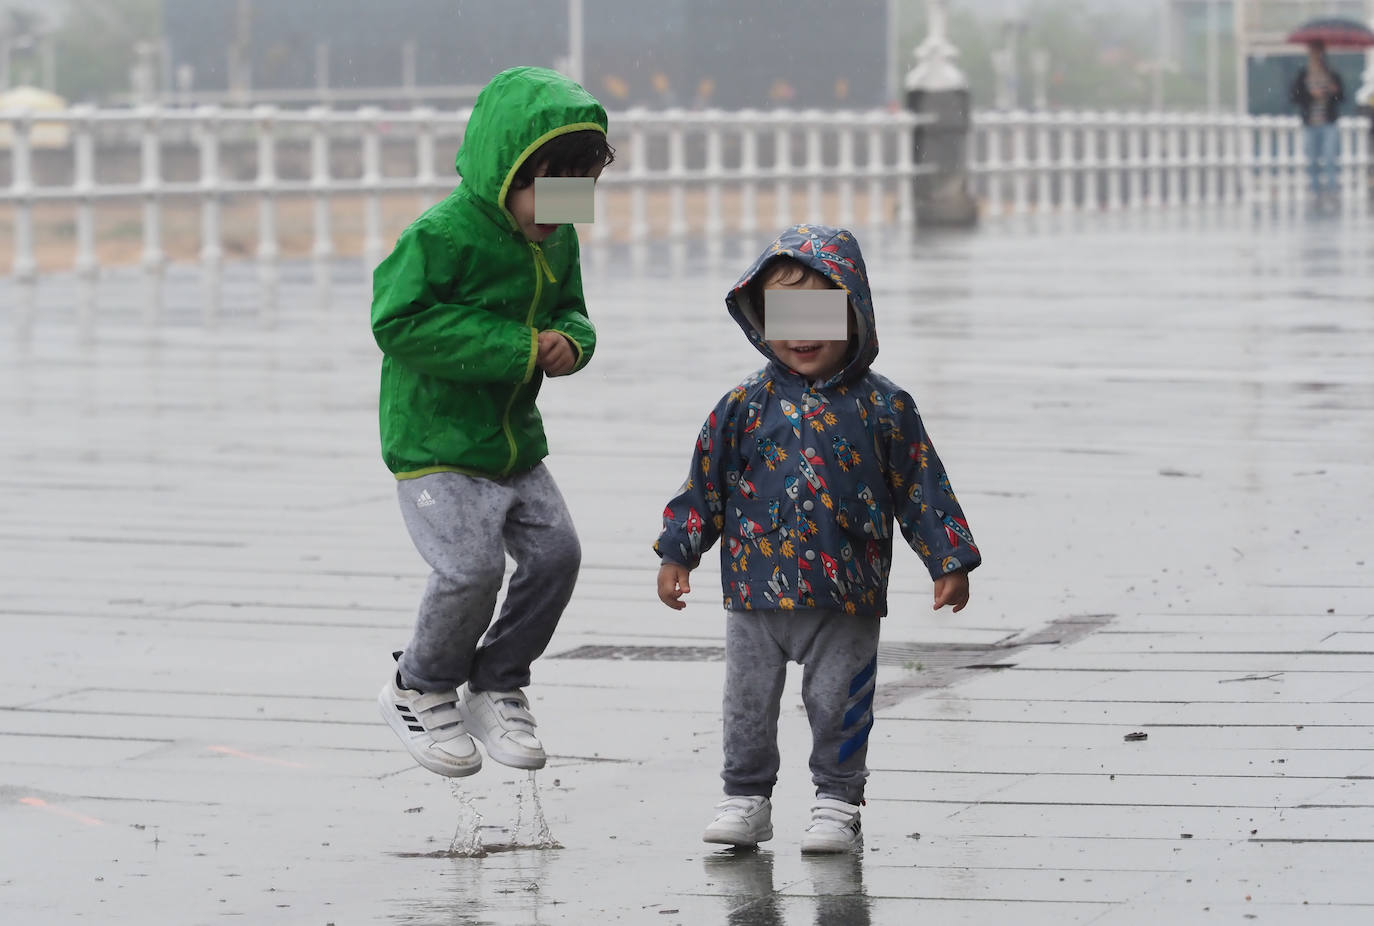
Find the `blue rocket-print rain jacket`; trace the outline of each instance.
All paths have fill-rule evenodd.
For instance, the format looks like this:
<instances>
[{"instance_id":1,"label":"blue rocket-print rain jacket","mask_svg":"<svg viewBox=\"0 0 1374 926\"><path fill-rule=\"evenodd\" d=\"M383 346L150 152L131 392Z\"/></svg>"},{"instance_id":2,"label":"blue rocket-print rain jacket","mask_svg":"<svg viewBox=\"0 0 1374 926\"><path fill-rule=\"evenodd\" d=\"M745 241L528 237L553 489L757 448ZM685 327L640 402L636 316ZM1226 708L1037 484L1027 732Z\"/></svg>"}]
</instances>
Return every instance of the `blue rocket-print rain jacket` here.
<instances>
[{"instance_id":1,"label":"blue rocket-print rain jacket","mask_svg":"<svg viewBox=\"0 0 1374 926\"><path fill-rule=\"evenodd\" d=\"M720 400L700 431L687 480L664 510L662 530L654 548L663 561L695 568L706 550L722 537L722 579L725 607L732 610L825 608L866 616L886 615L894 520L933 577L979 565L981 558L953 489L910 395L870 368L879 350L870 290L859 246L848 230L801 224L779 235L725 297L729 312L769 363ZM779 255L791 256L813 267L845 291L855 320L857 346L843 370L826 382L812 383L780 362L765 341L745 285Z\"/></svg>"}]
</instances>

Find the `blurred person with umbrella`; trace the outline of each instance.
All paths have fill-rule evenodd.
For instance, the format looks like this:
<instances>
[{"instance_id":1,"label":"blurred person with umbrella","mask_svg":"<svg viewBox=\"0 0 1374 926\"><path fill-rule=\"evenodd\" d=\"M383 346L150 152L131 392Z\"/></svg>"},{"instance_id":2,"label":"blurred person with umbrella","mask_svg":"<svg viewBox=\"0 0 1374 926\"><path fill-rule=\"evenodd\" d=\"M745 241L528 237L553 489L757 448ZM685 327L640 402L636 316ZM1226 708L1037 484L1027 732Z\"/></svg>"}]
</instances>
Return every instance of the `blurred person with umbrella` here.
<instances>
[{"instance_id":1,"label":"blurred person with umbrella","mask_svg":"<svg viewBox=\"0 0 1374 926\"><path fill-rule=\"evenodd\" d=\"M1337 169L1340 151L1339 108L1346 95L1340 74L1329 66L1326 56L1327 47L1362 48L1374 46L1374 33L1357 21L1335 18L1317 18L1306 23L1288 35L1287 41L1294 44L1305 44L1308 49L1307 61L1298 73L1290 89L1290 99L1298 106L1305 129L1305 144L1312 190L1319 204L1328 199L1335 201L1338 195Z\"/></svg>"}]
</instances>

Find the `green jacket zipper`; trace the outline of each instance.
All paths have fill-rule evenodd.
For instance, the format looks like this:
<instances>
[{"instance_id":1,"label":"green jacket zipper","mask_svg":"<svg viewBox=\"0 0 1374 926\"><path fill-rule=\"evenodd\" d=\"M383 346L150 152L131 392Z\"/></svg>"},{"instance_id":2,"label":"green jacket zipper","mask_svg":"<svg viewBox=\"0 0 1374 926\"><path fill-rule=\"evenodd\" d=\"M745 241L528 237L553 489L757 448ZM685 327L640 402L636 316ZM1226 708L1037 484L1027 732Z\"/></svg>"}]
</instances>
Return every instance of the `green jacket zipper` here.
<instances>
[{"instance_id":1,"label":"green jacket zipper","mask_svg":"<svg viewBox=\"0 0 1374 926\"><path fill-rule=\"evenodd\" d=\"M542 295L543 284L546 277L549 282L558 282L542 250L536 242L527 241L533 253L535 277L535 293L527 313L526 326L532 326ZM517 396L524 383L520 383L515 386L507 403L503 416L502 426L510 448L508 461L502 472L502 476L508 475L515 463L518 454L518 450L510 424L510 412ZM538 351L536 331L536 343L534 349Z\"/></svg>"}]
</instances>

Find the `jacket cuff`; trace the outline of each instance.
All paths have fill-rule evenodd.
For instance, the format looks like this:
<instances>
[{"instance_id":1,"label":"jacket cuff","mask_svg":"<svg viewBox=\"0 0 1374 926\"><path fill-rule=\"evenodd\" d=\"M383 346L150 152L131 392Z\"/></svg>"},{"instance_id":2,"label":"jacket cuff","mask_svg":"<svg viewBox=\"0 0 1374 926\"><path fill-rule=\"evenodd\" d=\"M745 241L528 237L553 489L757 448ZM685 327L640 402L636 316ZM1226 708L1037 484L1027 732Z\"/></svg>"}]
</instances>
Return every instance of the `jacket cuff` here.
<instances>
[{"instance_id":1,"label":"jacket cuff","mask_svg":"<svg viewBox=\"0 0 1374 926\"><path fill-rule=\"evenodd\" d=\"M570 335L565 332L559 331L558 333L564 337L570 344L576 352L576 357L573 369L573 373L582 368L584 364L585 351L580 343Z\"/></svg>"}]
</instances>

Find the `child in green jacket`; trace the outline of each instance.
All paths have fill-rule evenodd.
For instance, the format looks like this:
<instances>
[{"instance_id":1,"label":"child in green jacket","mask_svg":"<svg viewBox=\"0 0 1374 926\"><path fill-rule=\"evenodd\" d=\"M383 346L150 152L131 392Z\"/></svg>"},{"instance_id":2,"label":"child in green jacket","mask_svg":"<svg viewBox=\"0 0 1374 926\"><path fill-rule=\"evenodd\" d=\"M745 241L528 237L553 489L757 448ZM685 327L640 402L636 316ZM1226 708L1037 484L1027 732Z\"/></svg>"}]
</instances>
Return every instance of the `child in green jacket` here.
<instances>
[{"instance_id":1,"label":"child in green jacket","mask_svg":"<svg viewBox=\"0 0 1374 926\"><path fill-rule=\"evenodd\" d=\"M473 738L500 764L535 770L547 761L523 688L529 684L531 662L543 653L571 595L580 564L580 545L562 496L542 461L549 450L535 402L543 377L568 375L585 367L595 348L595 330L584 308L576 231L572 225L535 223L534 182L539 177L597 177L613 159L604 107L575 82L544 68L521 67L501 72L478 94L456 162L463 183L402 233L393 251L375 270L371 322L382 359L379 412L383 460L395 476L404 522L420 554L432 569L411 639L378 699L382 715L420 765L443 776L465 776L480 770L482 759ZM500 616L492 623L508 552L517 563Z\"/></svg>"}]
</instances>

